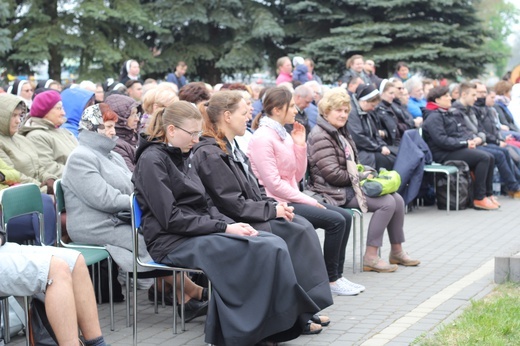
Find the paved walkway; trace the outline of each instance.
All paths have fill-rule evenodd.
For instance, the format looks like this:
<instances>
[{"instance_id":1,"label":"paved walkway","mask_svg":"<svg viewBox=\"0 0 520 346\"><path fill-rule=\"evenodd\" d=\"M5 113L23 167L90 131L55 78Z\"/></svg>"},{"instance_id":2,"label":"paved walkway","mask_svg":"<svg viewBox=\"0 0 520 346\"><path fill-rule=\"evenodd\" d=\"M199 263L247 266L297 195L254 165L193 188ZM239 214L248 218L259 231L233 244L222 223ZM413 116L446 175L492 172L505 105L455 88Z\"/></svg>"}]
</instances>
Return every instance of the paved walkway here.
<instances>
[{"instance_id":1,"label":"paved walkway","mask_svg":"<svg viewBox=\"0 0 520 346\"><path fill-rule=\"evenodd\" d=\"M406 243L405 248L412 256L422 260L422 264L415 268L400 267L396 273L380 274L371 272L352 274L352 242L348 246L346 276L351 280L366 286L366 292L354 297L334 297L335 304L322 313L331 316L332 322L320 335L302 337L283 344L287 346L304 345L334 345L338 346L353 345L408 345L420 335L430 332L443 323L447 323L457 316L472 299L479 299L491 291L493 287L494 256L520 253L520 222L518 213L520 202L502 196L502 208L497 211L478 211L471 209L447 214L433 207L421 207L406 215L405 222ZM159 308L159 314L154 314L152 304L148 302L146 292L142 290L139 294L138 331L139 345L204 345L204 318L199 318L187 324L187 331L172 335L172 308ZM116 330L112 333L109 328L108 304L99 307L101 322L107 343L114 345L132 345L132 328L125 328L125 303L115 305L116 313ZM387 258L390 247L386 238L381 256ZM23 337L16 337L12 345L23 345Z\"/></svg>"}]
</instances>

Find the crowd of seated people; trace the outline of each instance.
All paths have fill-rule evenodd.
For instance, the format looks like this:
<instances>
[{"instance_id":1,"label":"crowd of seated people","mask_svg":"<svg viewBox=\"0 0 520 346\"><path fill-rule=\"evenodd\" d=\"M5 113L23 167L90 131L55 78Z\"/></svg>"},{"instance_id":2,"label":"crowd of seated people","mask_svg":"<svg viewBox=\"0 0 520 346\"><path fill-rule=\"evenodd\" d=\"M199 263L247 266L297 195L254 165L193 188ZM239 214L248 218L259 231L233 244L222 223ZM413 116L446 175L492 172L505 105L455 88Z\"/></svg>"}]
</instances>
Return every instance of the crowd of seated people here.
<instances>
[{"instance_id":1,"label":"crowd of seated people","mask_svg":"<svg viewBox=\"0 0 520 346\"><path fill-rule=\"evenodd\" d=\"M497 210L501 205L491 186L496 165L506 194L520 199L520 105L520 88L502 80L491 88L477 80L441 86L439 82L411 74L408 64L400 62L392 79L378 78L373 61L356 54L349 59L341 87L328 89L315 74L312 60L280 58L278 86L261 90L239 83L210 86L201 82L176 84L151 80L141 81L138 61L125 61L119 81L111 80L99 85L86 81L63 89L57 81L41 82L33 96L31 82L16 81L8 94L0 95L0 188L31 182L41 187L46 229L44 243L54 245L56 217L53 205L53 183L61 178L67 207L66 231L72 241L106 246L122 271L131 271L132 256L131 225L118 214L130 211L130 193L135 192L143 211L140 257L165 264L202 268L213 284L212 299L208 301L208 290L186 276L185 293L188 320L206 314L206 342L225 346L230 339L239 344L274 343L321 332L331 321L328 317L317 313L332 305L337 296L359 295L366 287L345 279L346 251L352 220L349 208L374 213L369 223L362 269L383 273L395 272L399 266L418 266L421 262L403 250L405 238L405 202L398 192L370 198L361 187L360 180L380 169L393 170L406 131L420 129L435 161L464 160L474 173L473 204L476 209ZM51 248L35 256L57 257L41 262L45 274L26 294L45 291L52 297L56 293L54 277L72 276L72 282L84 282L84 262L75 252L56 252ZM40 242L37 221L33 216L24 216L10 222L17 235L8 240L19 242L32 238ZM89 345L104 344L97 323L84 323L79 315L68 322L78 325ZM90 307L82 312L96 320L87 290L87 302L75 302L69 287L59 287L59 293L69 295L73 304L86 304ZM0 248L0 256L12 250L27 258L28 248L9 243ZM380 257L385 229L391 242L388 261ZM57 326L59 337L70 338L73 334ZM315 231L324 229L323 249ZM171 293L172 277L165 277L167 293ZM10 294L13 288L0 286L0 294ZM219 275L222 269L236 274L231 277ZM263 313L249 314L260 305ZM247 295L232 288L242 286ZM294 78L293 63L300 77ZM359 164L366 166L366 171L359 172ZM240 280L247 274L249 281Z\"/></svg>"}]
</instances>

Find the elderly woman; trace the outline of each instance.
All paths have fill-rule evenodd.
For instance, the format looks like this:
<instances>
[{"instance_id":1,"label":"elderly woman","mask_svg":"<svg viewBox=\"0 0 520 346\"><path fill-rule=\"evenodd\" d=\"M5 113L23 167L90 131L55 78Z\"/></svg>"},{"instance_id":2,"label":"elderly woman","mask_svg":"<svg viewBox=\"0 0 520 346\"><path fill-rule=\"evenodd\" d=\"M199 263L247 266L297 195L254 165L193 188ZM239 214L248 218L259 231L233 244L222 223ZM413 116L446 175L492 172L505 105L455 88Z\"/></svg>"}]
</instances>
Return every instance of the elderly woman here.
<instances>
[{"instance_id":1,"label":"elderly woman","mask_svg":"<svg viewBox=\"0 0 520 346\"><path fill-rule=\"evenodd\" d=\"M73 134L67 130L59 127L66 122L65 113L60 94L54 90L49 90L39 94L34 98L29 117L25 121L19 132L31 141L36 149L37 154L43 167L44 171L57 177L61 177L67 158L77 145L77 141Z\"/></svg>"},{"instance_id":2,"label":"elderly woman","mask_svg":"<svg viewBox=\"0 0 520 346\"><path fill-rule=\"evenodd\" d=\"M112 94L105 99L105 103L117 114L118 118L117 122L115 126L116 134L118 137L114 151L121 155L130 171L133 172L135 159L135 153L137 145L137 130L140 117L139 103L130 97L123 95Z\"/></svg>"},{"instance_id":3,"label":"elderly woman","mask_svg":"<svg viewBox=\"0 0 520 346\"><path fill-rule=\"evenodd\" d=\"M379 91L371 85L360 85L356 91L358 102L353 105L349 116L350 120L347 124L348 130L350 132L359 152L359 161L363 164L377 169L384 168L391 170L396 157L397 152L392 152L388 145L380 136L377 126L377 120L372 113L381 100Z\"/></svg>"},{"instance_id":4,"label":"elderly woman","mask_svg":"<svg viewBox=\"0 0 520 346\"><path fill-rule=\"evenodd\" d=\"M7 166L11 167L16 171L19 178L19 183L33 183L39 185L42 192L42 199L44 208L45 244L53 244L56 238L55 225L56 222L53 201L51 197L46 195L47 193L52 194L53 183L58 176L45 170L37 153L37 149L31 141L18 133L18 128L26 111L26 106L21 98L8 94L0 95L0 159L5 162ZM37 216L23 216L13 221L12 229L16 229L20 231L14 232L17 238L11 236L10 240L19 241L36 238L36 242L40 243L40 237ZM6 176L5 172L0 171Z\"/></svg>"},{"instance_id":5,"label":"elderly woman","mask_svg":"<svg viewBox=\"0 0 520 346\"><path fill-rule=\"evenodd\" d=\"M34 90L30 82L26 80L20 80L16 79L12 85L8 88L7 93L20 97L24 101L28 110L32 106Z\"/></svg>"},{"instance_id":6,"label":"elderly woman","mask_svg":"<svg viewBox=\"0 0 520 346\"><path fill-rule=\"evenodd\" d=\"M315 192L321 194L330 204L342 207L358 208L365 212L374 212L368 228L366 252L364 256L363 267L365 271L390 272L397 270L397 264L408 266L417 266L421 261L410 258L407 253L403 251L402 244L405 240L403 227L404 223L404 202L401 196L395 193L373 198L364 195L360 185L357 167L358 160L356 147L345 125L349 119L350 105L350 98L344 89L336 88L326 93L319 105L320 114L317 124L309 134L307 150L310 170L310 189ZM390 264L378 257L378 251L382 244L385 228L387 229L391 245L391 249L389 258Z\"/></svg>"}]
</instances>

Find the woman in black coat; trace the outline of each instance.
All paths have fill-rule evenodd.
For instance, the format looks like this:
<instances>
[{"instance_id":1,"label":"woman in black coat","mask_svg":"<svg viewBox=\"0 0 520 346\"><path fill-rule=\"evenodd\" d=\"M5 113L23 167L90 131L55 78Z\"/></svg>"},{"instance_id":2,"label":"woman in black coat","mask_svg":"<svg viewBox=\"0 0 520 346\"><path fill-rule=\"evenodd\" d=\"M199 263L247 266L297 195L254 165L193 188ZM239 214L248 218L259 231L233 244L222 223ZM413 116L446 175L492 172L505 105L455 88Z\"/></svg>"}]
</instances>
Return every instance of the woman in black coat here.
<instances>
[{"instance_id":1,"label":"woman in black coat","mask_svg":"<svg viewBox=\"0 0 520 346\"><path fill-rule=\"evenodd\" d=\"M252 345L266 339L277 342L293 339L301 334L309 319L320 309L298 283L287 246L283 240L269 233L256 230L248 224L235 222L208 205L204 188L191 164L185 162L192 148L198 141L201 133L202 119L200 112L189 102L179 101L156 113L153 123L148 126L148 135L141 136L133 178L137 199L143 212L142 221L142 231L150 254L155 261L165 264L202 269L212 282L212 292L205 329L207 343L222 345Z\"/></svg>"},{"instance_id":2,"label":"woman in black coat","mask_svg":"<svg viewBox=\"0 0 520 346\"><path fill-rule=\"evenodd\" d=\"M384 168L391 170L396 157L396 153L392 153L386 142L381 137L378 131L377 122L373 115L369 113L374 110L380 100L379 91L370 85L360 85L356 91L358 102L354 104L350 112L347 127L355 143L358 150L359 158L360 163L377 169Z\"/></svg>"},{"instance_id":3,"label":"woman in black coat","mask_svg":"<svg viewBox=\"0 0 520 346\"><path fill-rule=\"evenodd\" d=\"M266 196L264 188L260 186L249 165L248 158L237 146L234 137L243 133L246 125L248 108L241 94L234 91L223 91L214 95L206 106L200 106L204 119L204 136L194 148L191 161L212 201L221 212L237 221L249 223L258 230L266 230L282 238L287 244L294 266L298 282L322 310L331 305L332 301L325 267L318 237L312 225L304 218L293 213L293 208ZM328 324L328 318L323 316L313 318L316 322ZM321 329L320 325L308 325L308 331L313 333Z\"/></svg>"}]
</instances>

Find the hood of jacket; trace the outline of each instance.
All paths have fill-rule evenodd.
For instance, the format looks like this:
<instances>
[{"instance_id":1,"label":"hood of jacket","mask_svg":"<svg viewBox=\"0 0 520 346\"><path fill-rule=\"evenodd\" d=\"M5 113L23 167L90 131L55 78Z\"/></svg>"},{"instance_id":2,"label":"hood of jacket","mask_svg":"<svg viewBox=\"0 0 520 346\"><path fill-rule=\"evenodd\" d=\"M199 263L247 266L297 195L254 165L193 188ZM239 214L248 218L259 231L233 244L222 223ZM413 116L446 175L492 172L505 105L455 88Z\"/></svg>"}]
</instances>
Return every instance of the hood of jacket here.
<instances>
[{"instance_id":1,"label":"hood of jacket","mask_svg":"<svg viewBox=\"0 0 520 346\"><path fill-rule=\"evenodd\" d=\"M74 133L77 138L78 132L78 126L81 119L82 114L87 104L94 96L94 92L78 88L73 88L75 89L68 88L61 93L61 95L63 106L67 120L62 126L62 127L67 129Z\"/></svg>"},{"instance_id":2,"label":"hood of jacket","mask_svg":"<svg viewBox=\"0 0 520 346\"><path fill-rule=\"evenodd\" d=\"M133 108L137 107L141 103L139 103L130 97L123 95L116 94L112 94L106 98L104 102L118 115L118 120L115 126L116 132L119 137L120 138L125 141L134 146L138 140L136 134L135 130L127 126L127 121L130 115Z\"/></svg>"},{"instance_id":3,"label":"hood of jacket","mask_svg":"<svg viewBox=\"0 0 520 346\"><path fill-rule=\"evenodd\" d=\"M46 131L55 130L56 128L54 124L48 120L42 118L32 117L28 116L25 120L22 126L19 130L18 133L25 136L30 132L36 130L44 130Z\"/></svg>"},{"instance_id":4,"label":"hood of jacket","mask_svg":"<svg viewBox=\"0 0 520 346\"><path fill-rule=\"evenodd\" d=\"M10 132L10 122L12 114L17 106L21 103L25 105L24 101L20 97L5 93L0 95L0 134L2 135L11 137Z\"/></svg>"},{"instance_id":5,"label":"hood of jacket","mask_svg":"<svg viewBox=\"0 0 520 346\"><path fill-rule=\"evenodd\" d=\"M111 138L99 133L91 131L86 130L82 130L79 134L78 139L79 144L86 146L96 151L98 151L105 155L107 155L114 149L116 145L117 137Z\"/></svg>"}]
</instances>

